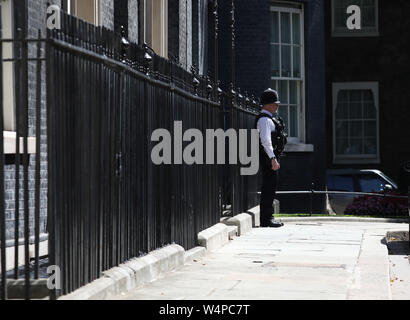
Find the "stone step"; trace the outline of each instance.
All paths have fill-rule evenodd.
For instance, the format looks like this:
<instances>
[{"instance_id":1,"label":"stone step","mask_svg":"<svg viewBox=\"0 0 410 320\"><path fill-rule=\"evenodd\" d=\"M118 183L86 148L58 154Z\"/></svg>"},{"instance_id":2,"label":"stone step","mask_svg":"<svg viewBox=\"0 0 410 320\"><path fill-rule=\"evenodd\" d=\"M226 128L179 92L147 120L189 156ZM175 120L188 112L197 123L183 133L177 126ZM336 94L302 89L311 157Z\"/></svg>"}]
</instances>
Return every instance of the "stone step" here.
<instances>
[{"instance_id":1,"label":"stone step","mask_svg":"<svg viewBox=\"0 0 410 320\"><path fill-rule=\"evenodd\" d=\"M236 237L238 236L238 227L236 226L228 226L228 231L229 239L232 240Z\"/></svg>"}]
</instances>

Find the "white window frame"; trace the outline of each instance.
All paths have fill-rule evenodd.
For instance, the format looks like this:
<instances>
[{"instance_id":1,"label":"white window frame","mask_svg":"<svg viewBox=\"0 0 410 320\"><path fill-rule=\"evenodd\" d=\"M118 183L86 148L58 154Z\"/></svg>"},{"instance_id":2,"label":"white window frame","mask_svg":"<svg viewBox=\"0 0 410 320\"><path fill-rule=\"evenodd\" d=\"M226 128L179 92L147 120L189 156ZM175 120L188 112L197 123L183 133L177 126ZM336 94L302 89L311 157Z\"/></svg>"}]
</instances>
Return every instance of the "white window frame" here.
<instances>
[{"instance_id":1,"label":"white window frame","mask_svg":"<svg viewBox=\"0 0 410 320\"><path fill-rule=\"evenodd\" d=\"M300 14L301 34L300 32L301 42L300 46L301 50L301 75L299 78L289 77L281 77L281 73L279 77L271 76L271 81L280 81L284 80L297 81L301 81L300 90L298 90L298 100L300 105L297 112L298 130L298 137L292 137L288 138L288 143L293 144L303 144L306 142L305 123L305 88L306 84L305 77L305 43L304 20L304 6L302 3L286 2L277 1L284 5L282 6L275 6L275 4L271 5L270 12L291 13L289 14L295 13ZM290 28L291 38L291 42L293 45L293 31L292 14L291 17ZM291 50L291 74L293 77L293 50ZM282 67L282 51L280 48L279 53L279 66ZM281 44L281 24L279 18L279 44ZM300 5L300 8L286 7L286 5L296 5L294 4ZM290 94L288 85L288 95ZM309 152L313 148L308 148ZM270 46L274 43L270 42Z\"/></svg>"},{"instance_id":2,"label":"white window frame","mask_svg":"<svg viewBox=\"0 0 410 320\"><path fill-rule=\"evenodd\" d=\"M333 118L332 122L333 128L333 160L334 164L380 164L380 143L379 102L379 82L337 82L332 84L333 104ZM373 93L376 111L376 144L377 150L376 155L345 155L341 156L336 154L336 112L338 95L340 90L371 90Z\"/></svg>"},{"instance_id":3,"label":"white window frame","mask_svg":"<svg viewBox=\"0 0 410 320\"><path fill-rule=\"evenodd\" d=\"M15 107L16 100L15 91L15 64L12 60L6 62L2 62L3 92L3 104L4 130L0 138L3 139L3 154L15 154L17 138L15 130L16 130ZM0 0L1 10L1 37L4 39L14 39L14 8L12 0ZM2 48L2 59L14 59L14 47L13 42L4 42ZM28 137L27 142L28 144L27 153L32 154L36 153L36 137ZM20 137L20 145L19 150L22 155L24 152L23 138Z\"/></svg>"},{"instance_id":4,"label":"white window frame","mask_svg":"<svg viewBox=\"0 0 410 320\"><path fill-rule=\"evenodd\" d=\"M94 4L93 22L92 23L98 27L101 23L101 0L93 0ZM78 1L85 1L83 0L67 0L67 13L78 17L77 4Z\"/></svg>"},{"instance_id":5,"label":"white window frame","mask_svg":"<svg viewBox=\"0 0 410 320\"><path fill-rule=\"evenodd\" d=\"M14 71L15 63L10 61L11 62L2 62L3 76L3 104L4 126L4 130L9 131L15 131L16 124L15 121L15 85L14 87L15 79ZM2 37L5 39L14 39L14 22L13 5L12 0L1 0L1 21ZM7 43L3 43L2 55L3 59L12 59L14 55L13 42L9 42Z\"/></svg>"},{"instance_id":6,"label":"white window frame","mask_svg":"<svg viewBox=\"0 0 410 320\"><path fill-rule=\"evenodd\" d=\"M144 0L144 30L143 34L144 38L144 42L146 43L159 55L166 58L168 57L168 0ZM156 10L159 8L159 15ZM159 22L159 29L155 29L158 27ZM157 37L154 40L153 37Z\"/></svg>"},{"instance_id":7,"label":"white window frame","mask_svg":"<svg viewBox=\"0 0 410 320\"><path fill-rule=\"evenodd\" d=\"M375 37L379 36L379 0L375 0L375 21L376 25L375 26L376 30L370 30L367 28L363 28L363 25L361 30L348 30L347 27L342 30L340 27L336 27L335 6L335 0L331 0L331 7L332 33L332 37ZM363 23L363 18L362 21Z\"/></svg>"}]
</instances>

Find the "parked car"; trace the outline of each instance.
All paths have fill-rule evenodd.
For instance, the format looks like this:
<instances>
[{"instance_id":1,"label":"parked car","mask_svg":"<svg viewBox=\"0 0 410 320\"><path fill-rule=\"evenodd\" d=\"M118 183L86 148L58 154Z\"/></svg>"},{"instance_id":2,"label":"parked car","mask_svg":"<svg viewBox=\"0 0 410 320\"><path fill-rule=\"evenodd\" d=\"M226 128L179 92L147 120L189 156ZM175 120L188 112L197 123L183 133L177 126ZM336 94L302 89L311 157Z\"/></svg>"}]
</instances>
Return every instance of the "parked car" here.
<instances>
[{"instance_id":1,"label":"parked car","mask_svg":"<svg viewBox=\"0 0 410 320\"><path fill-rule=\"evenodd\" d=\"M334 169L327 171L327 185L328 191L362 192L369 193L391 193L398 194L398 187L396 182L380 171L368 169L364 170L354 169ZM329 194L329 202L332 209L337 215L350 214L357 214L356 210L362 212L361 214L368 214L380 211L379 207L383 205L379 202L384 198L376 197L360 197L353 195L335 195ZM376 205L377 204L378 208L369 208L369 206ZM392 203L395 203L394 199Z\"/></svg>"}]
</instances>

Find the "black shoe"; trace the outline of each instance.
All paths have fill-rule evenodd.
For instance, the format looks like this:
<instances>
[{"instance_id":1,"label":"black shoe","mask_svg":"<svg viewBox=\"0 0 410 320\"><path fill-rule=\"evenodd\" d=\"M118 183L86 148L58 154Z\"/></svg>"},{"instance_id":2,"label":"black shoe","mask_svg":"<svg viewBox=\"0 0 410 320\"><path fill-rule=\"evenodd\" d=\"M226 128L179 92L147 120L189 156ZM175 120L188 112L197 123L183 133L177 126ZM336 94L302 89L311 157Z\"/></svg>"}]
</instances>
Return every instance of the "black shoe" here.
<instances>
[{"instance_id":1,"label":"black shoe","mask_svg":"<svg viewBox=\"0 0 410 320\"><path fill-rule=\"evenodd\" d=\"M279 228L284 226L284 224L283 223L278 221L274 219L272 219L267 223L263 223L262 222L261 227L275 228Z\"/></svg>"}]
</instances>

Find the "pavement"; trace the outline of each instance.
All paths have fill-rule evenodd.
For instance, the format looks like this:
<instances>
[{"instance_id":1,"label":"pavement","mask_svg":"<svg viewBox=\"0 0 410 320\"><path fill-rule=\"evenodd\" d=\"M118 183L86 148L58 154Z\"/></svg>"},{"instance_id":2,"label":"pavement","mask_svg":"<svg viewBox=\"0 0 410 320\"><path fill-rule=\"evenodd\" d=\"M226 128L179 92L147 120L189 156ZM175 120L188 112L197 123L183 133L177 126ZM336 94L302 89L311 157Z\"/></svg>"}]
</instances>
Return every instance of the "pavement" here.
<instances>
[{"instance_id":1,"label":"pavement","mask_svg":"<svg viewBox=\"0 0 410 320\"><path fill-rule=\"evenodd\" d=\"M408 224L364 222L312 222L304 222L288 223L281 229L257 228L245 235L238 237L223 247L207 254L204 258L187 263L179 270L168 273L165 277L115 297L116 300L280 300L284 299L295 300L316 300L383 299L410 299L409 287L392 290L391 269L385 238L387 232L408 230ZM410 276L410 268L401 267L401 273ZM401 292L394 296L395 291Z\"/></svg>"}]
</instances>

